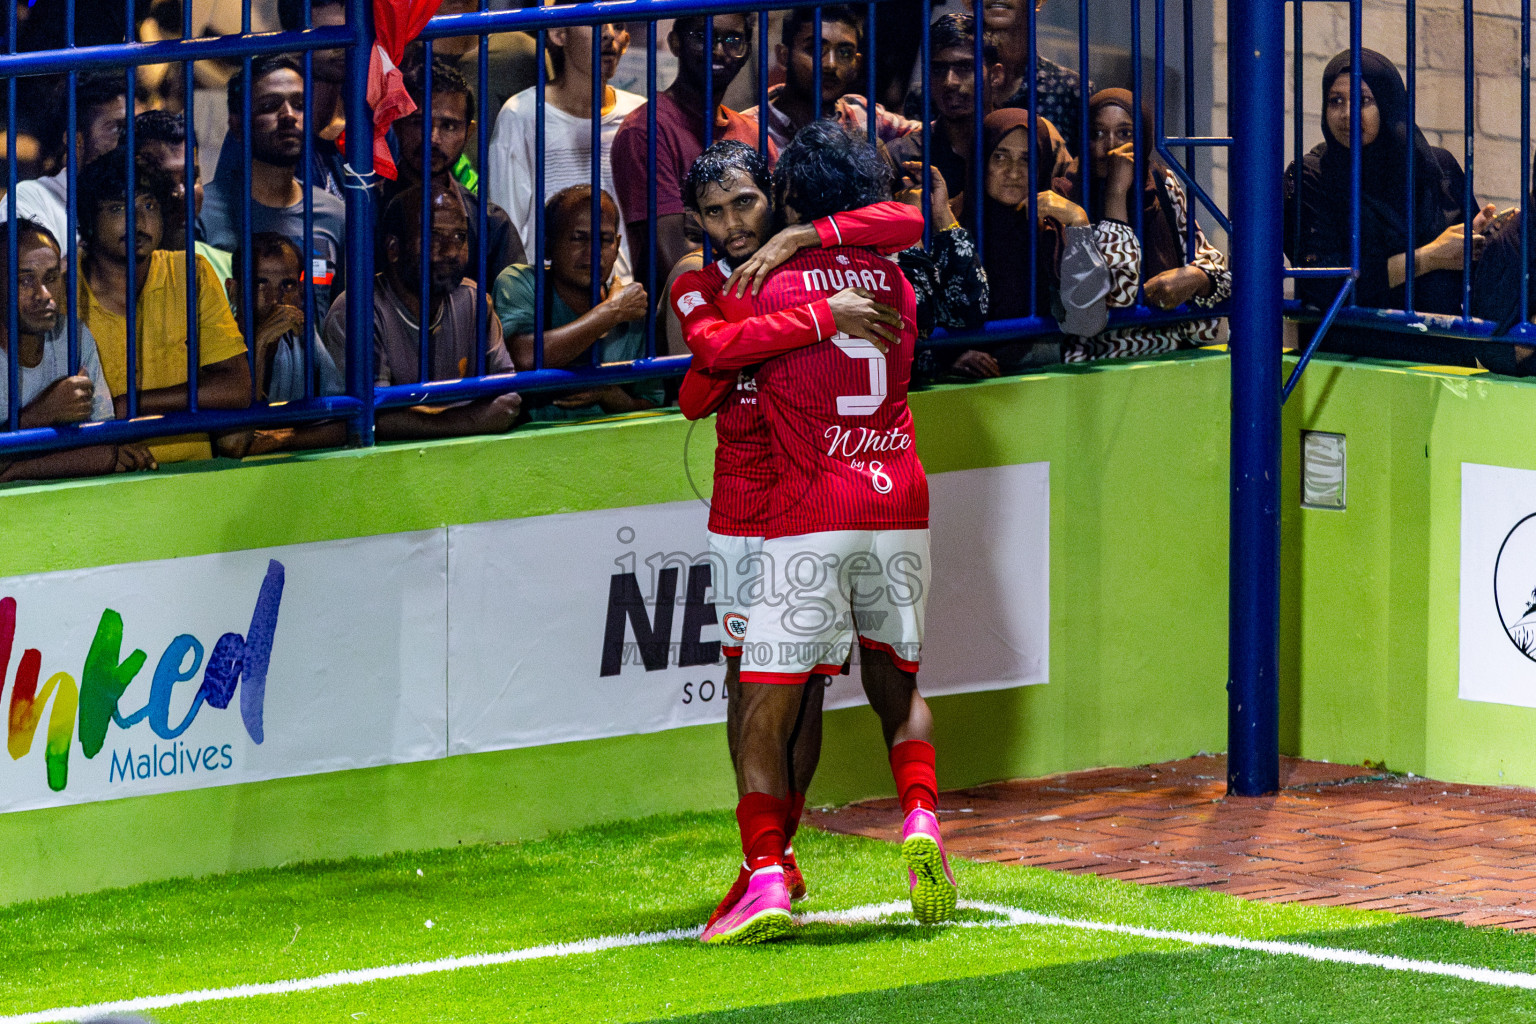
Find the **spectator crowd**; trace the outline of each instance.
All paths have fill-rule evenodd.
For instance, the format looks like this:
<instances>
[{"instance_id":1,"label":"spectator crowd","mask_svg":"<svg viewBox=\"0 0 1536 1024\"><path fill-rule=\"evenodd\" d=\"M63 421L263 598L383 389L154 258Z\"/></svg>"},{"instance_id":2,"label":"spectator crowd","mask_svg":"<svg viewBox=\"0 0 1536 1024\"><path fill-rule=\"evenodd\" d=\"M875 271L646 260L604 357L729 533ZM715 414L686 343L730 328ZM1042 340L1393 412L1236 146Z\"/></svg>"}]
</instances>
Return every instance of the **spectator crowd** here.
<instances>
[{"instance_id":1,"label":"spectator crowd","mask_svg":"<svg viewBox=\"0 0 1536 1024\"><path fill-rule=\"evenodd\" d=\"M478 37L411 44L400 72L416 111L394 122L388 139L399 176L371 184L357 207L372 217L374 280L347 280L342 51L276 55L195 65L194 92L222 94L222 125L191 116L180 68L139 68L134 96L122 70L77 73L73 138L61 128L66 83L42 75L26 80L29 113L7 134L8 153L26 171L14 191L17 243L14 269L1 245L0 289L16 284L21 428L186 411L237 408L343 394L347 377L347 289L372 289L374 383L382 386L505 374L499 395L379 411L381 439L500 433L521 422L630 413L669 405L676 386L660 380L518 395L518 372L626 362L646 356L652 315L659 354L685 352L658 292L706 258L696 213L684 202L687 173L711 141L738 140L773 161L797 131L823 118L872 143L888 168L894 197L929 212L928 240L894 256L916 291L920 334L970 331L1002 320L1006 342L924 348L917 368L926 379L993 377L1038 366L1170 352L1217 342L1232 279L1221 251L1204 237L1180 176L1156 154L1150 105L1139 111L1129 89L1083 82L1074 71L1038 57L1032 83L1026 0L987 4L980 29L970 13L941 13L931 25L930 60L902 79L882 57L880 98L865 96L867 7L794 8L777 18L766 104L739 111L722 102L761 44L756 14L678 17L659 40L677 67L654 101L613 84L633 37L627 24L547 29L543 95L531 36L507 32L491 37L481 96ZM1361 88L1362 191L1360 304L1405 309L1461 315L1465 254L1472 254L1470 313L1510 324L1520 281L1519 213L1463 206L1463 174L1454 157L1409 129L1403 78L1387 58L1365 51ZM1295 266L1347 265L1350 251L1349 56L1341 53L1323 73L1323 142L1287 173L1286 253ZM3 463L2 480L150 469L164 462L345 444L339 421L82 447ZM342 0L254 0L252 12L286 30L345 23ZM76 43L177 37L183 19L177 0L158 0L128 30L121 2L105 36ZM22 20L19 49L63 45L42 4ZM76 197L74 330L66 320L71 189ZM1329 345L1379 355L1379 337L1341 330ZM1312 278L1297 283L1302 300L1325 307L1337 283ZM1180 310L1182 319L1123 317L1111 325L1111 310ZM441 15L479 9L474 0L443 0ZM0 397L8 394L8 345L0 345ZM220 33L218 0L200 30ZM206 183L200 146L217 145Z\"/></svg>"}]
</instances>

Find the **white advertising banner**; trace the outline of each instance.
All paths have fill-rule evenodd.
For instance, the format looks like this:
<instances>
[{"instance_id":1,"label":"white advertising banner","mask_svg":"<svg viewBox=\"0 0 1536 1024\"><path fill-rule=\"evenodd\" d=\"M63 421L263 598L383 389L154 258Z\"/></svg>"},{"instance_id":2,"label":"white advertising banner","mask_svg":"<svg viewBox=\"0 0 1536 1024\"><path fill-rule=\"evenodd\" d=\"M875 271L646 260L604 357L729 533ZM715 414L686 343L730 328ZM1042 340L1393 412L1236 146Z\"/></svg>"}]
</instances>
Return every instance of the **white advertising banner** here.
<instances>
[{"instance_id":1,"label":"white advertising banner","mask_svg":"<svg viewBox=\"0 0 1536 1024\"><path fill-rule=\"evenodd\" d=\"M1470 700L1536 708L1536 471L1462 463L1459 670L1459 697Z\"/></svg>"},{"instance_id":2,"label":"white advertising banner","mask_svg":"<svg viewBox=\"0 0 1536 1024\"><path fill-rule=\"evenodd\" d=\"M446 752L445 532L434 530L0 579L0 680L8 721L8 757L0 758L0 812L443 757Z\"/></svg>"},{"instance_id":3,"label":"white advertising banner","mask_svg":"<svg viewBox=\"0 0 1536 1024\"><path fill-rule=\"evenodd\" d=\"M688 502L491 522L433 530L0 579L0 705L6 713L8 757L0 757L0 812L440 758L457 754L654 731L724 720L723 663L702 502ZM921 685L929 695L1010 687L1047 681L1049 506L1048 464L945 473L931 476L933 543ZM832 708L863 703L856 668L828 691Z\"/></svg>"},{"instance_id":4,"label":"white advertising banner","mask_svg":"<svg viewBox=\"0 0 1536 1024\"><path fill-rule=\"evenodd\" d=\"M455 754L646 732L725 720L719 628L713 602L704 504L686 502L454 526L449 532L449 748ZM930 696L1047 682L1049 621L1049 465L1041 463L936 474L931 477L932 570L920 686ZM864 702L856 670L833 681L827 706L849 706Z\"/></svg>"}]
</instances>

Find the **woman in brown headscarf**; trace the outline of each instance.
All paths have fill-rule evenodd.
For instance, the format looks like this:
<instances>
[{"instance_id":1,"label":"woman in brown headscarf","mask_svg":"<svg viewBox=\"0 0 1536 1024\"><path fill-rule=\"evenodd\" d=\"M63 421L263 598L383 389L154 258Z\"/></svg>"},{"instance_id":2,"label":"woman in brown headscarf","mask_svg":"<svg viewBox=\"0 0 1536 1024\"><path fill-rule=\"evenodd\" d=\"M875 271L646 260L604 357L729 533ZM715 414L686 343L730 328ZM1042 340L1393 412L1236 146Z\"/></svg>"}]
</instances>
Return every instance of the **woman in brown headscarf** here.
<instances>
[{"instance_id":1,"label":"woman in brown headscarf","mask_svg":"<svg viewBox=\"0 0 1536 1024\"><path fill-rule=\"evenodd\" d=\"M1012 108L993 112L983 120L982 153L984 182L982 262L987 272L991 292L989 320L1007 320L1031 316L1032 295L1034 316L1055 317L1066 335L1092 335L1102 330L1108 318L1104 299L1111 289L1111 273L1100 253L1085 210L1051 189L1050 135L1043 120L1032 126L1027 111ZM955 370L977 376L996 376L1018 366L1058 361L1062 339L1058 336L1001 348L994 353L966 352L956 361ZM1029 177L1030 146L1036 147L1035 179ZM1035 194L1036 219L1030 219L1030 194ZM1030 239L1034 239L1033 262Z\"/></svg>"},{"instance_id":2,"label":"woman in brown headscarf","mask_svg":"<svg viewBox=\"0 0 1536 1024\"><path fill-rule=\"evenodd\" d=\"M1186 259L1185 240L1189 214L1189 202L1176 176L1156 154L1152 141L1153 116L1144 108L1138 132L1132 93L1124 89L1105 89L1091 97L1089 115L1089 146L1081 170L1071 183L1069 194L1082 203L1085 191L1091 219L1099 229L1100 246L1107 259L1139 267L1148 306L1169 310L1186 303L1209 308L1229 296L1232 278L1221 253L1210 244L1196 225L1194 259ZM1070 344L1063 355L1068 362L1150 354L1216 342L1220 321L1212 319L1149 327L1123 328ZM1131 307L1136 303L1137 277L1121 278L1107 301L1111 308ZM1139 189L1135 186L1134 158L1139 145L1146 175ZM1134 203L1141 205L1142 235L1138 241L1132 226Z\"/></svg>"}]
</instances>

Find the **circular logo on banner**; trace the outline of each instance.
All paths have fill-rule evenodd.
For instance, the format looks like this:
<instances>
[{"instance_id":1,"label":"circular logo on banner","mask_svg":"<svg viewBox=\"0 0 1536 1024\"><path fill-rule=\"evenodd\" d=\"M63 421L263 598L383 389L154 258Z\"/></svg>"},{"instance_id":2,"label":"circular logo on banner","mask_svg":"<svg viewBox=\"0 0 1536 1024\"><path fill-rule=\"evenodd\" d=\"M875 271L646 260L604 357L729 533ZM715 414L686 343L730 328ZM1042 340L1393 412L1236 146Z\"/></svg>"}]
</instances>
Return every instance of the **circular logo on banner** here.
<instances>
[{"instance_id":1,"label":"circular logo on banner","mask_svg":"<svg viewBox=\"0 0 1536 1024\"><path fill-rule=\"evenodd\" d=\"M1517 650L1528 659L1536 662L1536 513L1520 520L1510 531L1500 546L1494 569L1494 592L1496 608L1504 631Z\"/></svg>"},{"instance_id":2,"label":"circular logo on banner","mask_svg":"<svg viewBox=\"0 0 1536 1024\"><path fill-rule=\"evenodd\" d=\"M726 633L735 640L739 641L745 638L747 631L747 617L738 613L732 612L725 615L722 624Z\"/></svg>"}]
</instances>

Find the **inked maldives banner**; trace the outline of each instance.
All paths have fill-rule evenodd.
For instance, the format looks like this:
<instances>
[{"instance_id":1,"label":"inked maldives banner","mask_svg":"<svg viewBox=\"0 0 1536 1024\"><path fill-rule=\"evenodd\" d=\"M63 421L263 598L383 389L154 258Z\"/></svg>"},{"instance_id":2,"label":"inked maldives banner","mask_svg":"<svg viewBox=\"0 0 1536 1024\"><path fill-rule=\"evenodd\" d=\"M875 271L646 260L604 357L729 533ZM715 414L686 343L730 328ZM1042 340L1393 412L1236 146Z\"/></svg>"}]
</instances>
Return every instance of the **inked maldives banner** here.
<instances>
[{"instance_id":1,"label":"inked maldives banner","mask_svg":"<svg viewBox=\"0 0 1536 1024\"><path fill-rule=\"evenodd\" d=\"M446 755L445 627L446 539L443 530L436 530L0 579L0 706L6 710L6 756L0 756L0 812L442 757Z\"/></svg>"}]
</instances>

